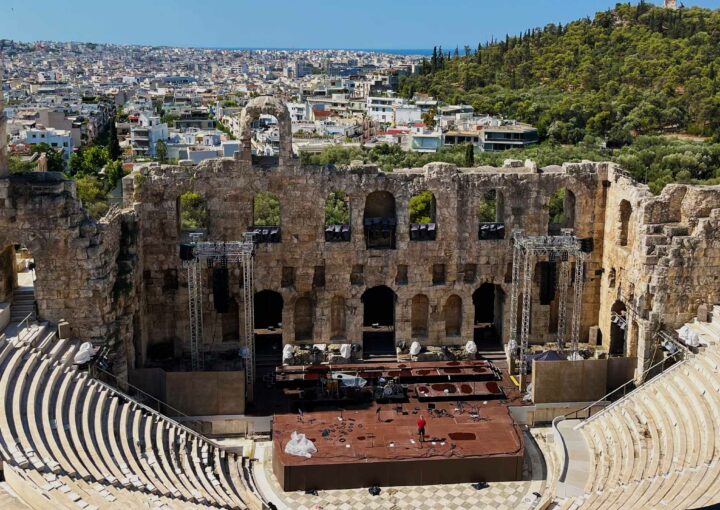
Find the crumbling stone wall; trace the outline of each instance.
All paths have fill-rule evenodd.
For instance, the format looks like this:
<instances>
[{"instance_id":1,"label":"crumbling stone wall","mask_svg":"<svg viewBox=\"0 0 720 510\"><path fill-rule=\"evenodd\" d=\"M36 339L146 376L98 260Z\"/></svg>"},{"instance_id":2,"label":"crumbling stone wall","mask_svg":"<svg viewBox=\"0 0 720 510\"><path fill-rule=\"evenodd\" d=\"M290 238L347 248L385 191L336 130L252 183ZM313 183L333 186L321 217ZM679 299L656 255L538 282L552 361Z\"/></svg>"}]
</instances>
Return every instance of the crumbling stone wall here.
<instances>
[{"instance_id":1,"label":"crumbling stone wall","mask_svg":"<svg viewBox=\"0 0 720 510\"><path fill-rule=\"evenodd\" d=\"M658 197L652 196L646 187L633 182L620 169L613 167L610 176L609 197L605 221L604 275L601 288L601 305L598 318L604 344L609 345L611 309L617 299L627 305L629 320L626 349L628 355L638 354L640 358L640 372L647 367L655 344L654 334L660 326L668 329L677 328L697 315L698 307L703 304L712 305L720 302L720 287L717 283L720 267L720 186L668 185ZM621 206L624 200L632 207L626 245L622 242Z\"/></svg>"},{"instance_id":2,"label":"crumbling stone wall","mask_svg":"<svg viewBox=\"0 0 720 510\"><path fill-rule=\"evenodd\" d=\"M73 337L98 343L121 346L125 344L118 321L120 315L116 302L122 290L115 289L118 256L120 252L123 216L116 209L100 221L95 221L86 214L76 196L74 181L65 179L61 173L27 173L0 179L0 248L18 243L26 246L36 259L35 293L40 318L56 323L63 318L69 322ZM122 373L125 360L122 355L118 367Z\"/></svg>"},{"instance_id":3,"label":"crumbling stone wall","mask_svg":"<svg viewBox=\"0 0 720 510\"><path fill-rule=\"evenodd\" d=\"M384 173L372 166L337 168L304 167L295 162L269 169L254 167L249 161L225 159L205 162L196 167L148 165L124 180L126 206L133 205L138 216L143 267L144 321L146 330L138 350L144 351L155 342L172 342L176 353L187 351L188 325L186 274L177 255L180 238L178 197L189 190L204 196L209 216L208 241L239 240L253 223L253 198L257 192L270 191L281 201L282 243L258 245L255 266L255 291L272 290L283 296L283 341L290 344L295 338L294 311L297 300L308 297L313 305L313 343L325 343L338 336L331 323L332 302L342 298L345 304L346 342L362 341L363 292L382 284L396 292L396 341L411 341L411 302L420 293L429 297L429 330L424 343L431 345L462 344L473 337L474 309L472 295L485 282L499 285L506 297L502 318L504 338L508 336L511 249L510 232L519 227L529 234L547 234L549 198L559 188L571 189L576 201L575 226L579 237L593 237L598 248L589 259L584 299L583 335L597 319L602 251L606 165L585 163L546 168L541 173L534 167L459 169L452 165L437 163L421 168ZM363 218L366 196L377 190L389 191L396 200L397 230L395 250L367 250L364 242ZM410 241L408 203L412 195L429 189L436 199L438 232L436 241ZM344 191L350 199L352 238L350 243L329 243L324 240L324 208L326 197L333 191ZM503 193L506 240L478 240L477 208L486 190ZM220 315L213 310L209 271L205 273L204 328L206 348L219 350L237 347L222 342ZM540 343L555 338L548 330L549 305L540 305L538 285L534 286L532 339ZM460 336L448 336L443 312L451 295L461 298L462 312ZM241 301L239 268L231 268L231 289L234 299ZM445 265L445 283L433 283L434 265ZM315 268L324 268L324 286L318 286ZM407 283L397 283L398 272L407 267ZM294 274L293 282L282 281L283 273ZM475 275L465 274L467 266L476 266Z\"/></svg>"}]
</instances>

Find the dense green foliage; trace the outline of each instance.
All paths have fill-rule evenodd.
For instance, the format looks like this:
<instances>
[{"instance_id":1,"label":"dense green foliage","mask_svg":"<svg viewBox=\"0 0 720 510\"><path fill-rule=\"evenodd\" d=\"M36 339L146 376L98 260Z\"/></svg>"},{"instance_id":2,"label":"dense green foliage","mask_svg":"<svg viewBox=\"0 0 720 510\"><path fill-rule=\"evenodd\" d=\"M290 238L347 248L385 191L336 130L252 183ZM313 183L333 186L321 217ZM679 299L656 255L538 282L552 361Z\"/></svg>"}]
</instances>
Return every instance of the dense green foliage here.
<instances>
[{"instance_id":1,"label":"dense green foliage","mask_svg":"<svg viewBox=\"0 0 720 510\"><path fill-rule=\"evenodd\" d=\"M671 182L720 184L720 143L701 143L656 136L640 136L631 145L616 149L602 149L598 139L588 138L576 145L560 145L547 141L527 149L515 149L503 152L489 153L475 153L475 166L502 166L505 159L534 160L541 167L585 160L598 161L613 161L620 164L639 182L648 183L653 193L659 193L665 185ZM328 165L346 165L355 160L376 164L386 172L398 168L417 168L434 161L450 162L464 167L466 149L462 146L444 149L434 154L404 152L397 146L380 145L370 149L349 148L332 146L317 154L302 153L302 160L305 164Z\"/></svg>"},{"instance_id":2,"label":"dense green foliage","mask_svg":"<svg viewBox=\"0 0 720 510\"><path fill-rule=\"evenodd\" d=\"M339 191L335 192L332 192L328 197L325 204L325 225L343 225L350 224L350 213L348 201L348 198L345 192Z\"/></svg>"},{"instance_id":3,"label":"dense green foliage","mask_svg":"<svg viewBox=\"0 0 720 510\"><path fill-rule=\"evenodd\" d=\"M254 204L254 225L261 226L271 226L280 225L280 203L277 197L271 193L267 192L260 192L255 195Z\"/></svg>"},{"instance_id":4,"label":"dense green foliage","mask_svg":"<svg viewBox=\"0 0 720 510\"><path fill-rule=\"evenodd\" d=\"M566 220L564 209L564 206L566 190L563 188L556 191L551 197L549 203L549 223L560 225L564 225Z\"/></svg>"},{"instance_id":5,"label":"dense green foliage","mask_svg":"<svg viewBox=\"0 0 720 510\"><path fill-rule=\"evenodd\" d=\"M497 220L497 198L495 190L488 190L483 197L483 198L478 207L477 213L478 221L481 223L495 223Z\"/></svg>"},{"instance_id":6,"label":"dense green foliage","mask_svg":"<svg viewBox=\"0 0 720 510\"><path fill-rule=\"evenodd\" d=\"M207 228L207 222L208 216L206 206L204 200L198 193L192 192L186 192L180 196L180 221L182 230L194 230Z\"/></svg>"},{"instance_id":7,"label":"dense green foliage","mask_svg":"<svg viewBox=\"0 0 720 510\"><path fill-rule=\"evenodd\" d=\"M561 143L578 143L587 135L602 137L612 148L628 144L634 135L671 131L713 136L720 133L720 11L697 8L667 10L642 2L638 5L618 4L615 9L597 14L594 19L581 19L565 26L551 25L497 42L480 45L477 51L465 50L465 56L443 54L441 48L429 61L425 61L420 75L407 78L401 83L401 93L410 98L417 92L426 92L446 102L471 104L479 112L510 117L536 124L542 137Z\"/></svg>"},{"instance_id":8,"label":"dense green foliage","mask_svg":"<svg viewBox=\"0 0 720 510\"><path fill-rule=\"evenodd\" d=\"M409 205L410 223L415 224L426 224L434 221L434 198L432 192L426 190L414 196L409 200Z\"/></svg>"}]
</instances>

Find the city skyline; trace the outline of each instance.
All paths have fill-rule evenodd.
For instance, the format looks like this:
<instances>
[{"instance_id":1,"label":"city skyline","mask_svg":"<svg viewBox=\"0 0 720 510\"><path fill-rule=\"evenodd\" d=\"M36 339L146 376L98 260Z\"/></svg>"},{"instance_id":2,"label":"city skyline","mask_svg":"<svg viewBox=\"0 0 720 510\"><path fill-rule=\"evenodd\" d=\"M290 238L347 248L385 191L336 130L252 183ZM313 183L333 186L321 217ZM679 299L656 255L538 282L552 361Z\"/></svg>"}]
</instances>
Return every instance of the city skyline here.
<instances>
[{"instance_id":1,"label":"city skyline","mask_svg":"<svg viewBox=\"0 0 720 510\"><path fill-rule=\"evenodd\" d=\"M449 50L466 45L474 47L481 42L553 23L565 23L614 7L614 0L589 0L585 2L519 0L511 4L484 5L463 0L444 12L431 0L398 0L389 5L379 0L372 0L361 5L329 5L325 2L298 3L287 0L279 0L271 20L264 11L265 6L259 3L218 0L213 7L214 16L205 6L170 0L159 0L149 5L138 0L124 1L122 11L88 0L41 0L32 4L9 0L0 10L0 37L22 41L70 41L137 45L213 48L280 49L429 49L438 44ZM720 0L696 0L685 4L720 9ZM397 30L399 19L408 30Z\"/></svg>"}]
</instances>

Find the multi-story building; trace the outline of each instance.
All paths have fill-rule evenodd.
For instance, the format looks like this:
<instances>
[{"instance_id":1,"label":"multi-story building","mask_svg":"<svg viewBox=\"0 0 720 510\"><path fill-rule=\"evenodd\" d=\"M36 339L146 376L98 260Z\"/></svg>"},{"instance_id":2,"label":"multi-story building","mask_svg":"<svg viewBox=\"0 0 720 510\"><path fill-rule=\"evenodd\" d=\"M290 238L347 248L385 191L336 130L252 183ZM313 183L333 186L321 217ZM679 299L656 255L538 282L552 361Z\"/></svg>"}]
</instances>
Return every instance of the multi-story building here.
<instances>
[{"instance_id":1,"label":"multi-story building","mask_svg":"<svg viewBox=\"0 0 720 510\"><path fill-rule=\"evenodd\" d=\"M371 96L367 98L367 115L375 121L383 123L392 123L394 118L394 107L405 104L405 100L401 98L385 97L375 97Z\"/></svg>"},{"instance_id":2,"label":"multi-story building","mask_svg":"<svg viewBox=\"0 0 720 510\"><path fill-rule=\"evenodd\" d=\"M70 131L51 128L47 128L39 124L37 127L25 130L21 135L23 142L29 145L34 145L44 143L55 149L62 149L65 160L68 161L74 149L72 136Z\"/></svg>"},{"instance_id":3,"label":"multi-story building","mask_svg":"<svg viewBox=\"0 0 720 510\"><path fill-rule=\"evenodd\" d=\"M168 128L167 124L161 123L159 117L145 113L140 113L138 120L138 125L131 129L131 144L134 155L147 156L155 157L156 153L156 143L160 140L166 140L168 137Z\"/></svg>"}]
</instances>

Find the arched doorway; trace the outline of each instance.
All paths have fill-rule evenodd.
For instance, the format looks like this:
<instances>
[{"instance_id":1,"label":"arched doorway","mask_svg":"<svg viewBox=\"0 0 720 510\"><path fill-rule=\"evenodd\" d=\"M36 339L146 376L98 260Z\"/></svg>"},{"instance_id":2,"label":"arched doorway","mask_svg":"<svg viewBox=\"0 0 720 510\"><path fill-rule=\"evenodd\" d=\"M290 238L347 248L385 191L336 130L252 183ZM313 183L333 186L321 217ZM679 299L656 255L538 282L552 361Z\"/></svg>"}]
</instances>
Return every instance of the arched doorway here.
<instances>
[{"instance_id":1,"label":"arched doorway","mask_svg":"<svg viewBox=\"0 0 720 510\"><path fill-rule=\"evenodd\" d=\"M389 356L395 354L395 307L396 295L391 289L385 286L378 286L367 290L362 296L363 310L363 349L365 357L380 356Z\"/></svg>"},{"instance_id":2,"label":"arched doorway","mask_svg":"<svg viewBox=\"0 0 720 510\"><path fill-rule=\"evenodd\" d=\"M277 292L269 290L263 290L255 294L254 304L255 320L255 352L257 372L257 376L261 377L267 370L272 369L282 363L282 316L284 303L281 295Z\"/></svg>"},{"instance_id":3,"label":"arched doorway","mask_svg":"<svg viewBox=\"0 0 720 510\"><path fill-rule=\"evenodd\" d=\"M502 289L499 285L489 283L485 283L478 288L473 294L474 316L474 340L479 348L492 349L500 347L502 342L502 329L504 298L504 293Z\"/></svg>"},{"instance_id":4,"label":"arched doorway","mask_svg":"<svg viewBox=\"0 0 720 510\"><path fill-rule=\"evenodd\" d=\"M35 259L26 246L10 244L4 247L0 247L0 302L10 302L10 327L16 327L25 319L29 317L30 322L34 322L37 318L37 312L35 289Z\"/></svg>"},{"instance_id":5,"label":"arched doorway","mask_svg":"<svg viewBox=\"0 0 720 510\"><path fill-rule=\"evenodd\" d=\"M612 356L624 356L625 354L626 335L627 325L627 309L625 304L618 299L613 305L611 309L611 316L610 339L609 354Z\"/></svg>"}]
</instances>

